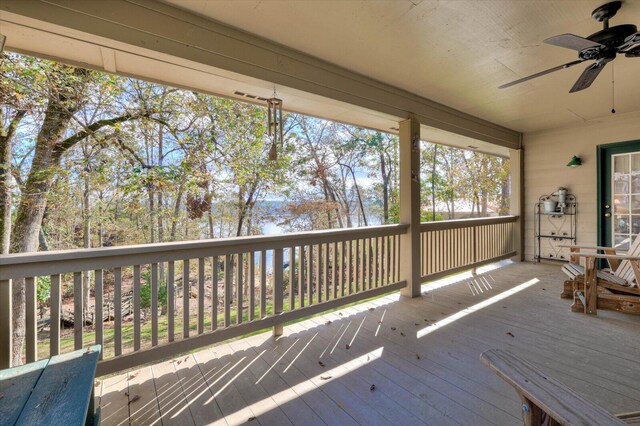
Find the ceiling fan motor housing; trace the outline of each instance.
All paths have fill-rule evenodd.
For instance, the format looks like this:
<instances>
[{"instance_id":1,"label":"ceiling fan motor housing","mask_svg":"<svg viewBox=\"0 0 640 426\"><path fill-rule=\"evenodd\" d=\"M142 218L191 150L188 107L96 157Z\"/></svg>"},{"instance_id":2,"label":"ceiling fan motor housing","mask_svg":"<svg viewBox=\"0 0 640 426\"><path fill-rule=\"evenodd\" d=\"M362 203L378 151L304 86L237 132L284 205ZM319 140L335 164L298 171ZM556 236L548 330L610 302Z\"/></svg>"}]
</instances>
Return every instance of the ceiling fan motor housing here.
<instances>
[{"instance_id":1,"label":"ceiling fan motor housing","mask_svg":"<svg viewBox=\"0 0 640 426\"><path fill-rule=\"evenodd\" d=\"M632 24L623 24L601 30L585 38L587 39L606 46L604 49L598 47L588 48L581 51L579 57L586 60L597 59L604 57L614 57L617 52L616 47L624 43L626 38L637 32L637 27Z\"/></svg>"}]
</instances>

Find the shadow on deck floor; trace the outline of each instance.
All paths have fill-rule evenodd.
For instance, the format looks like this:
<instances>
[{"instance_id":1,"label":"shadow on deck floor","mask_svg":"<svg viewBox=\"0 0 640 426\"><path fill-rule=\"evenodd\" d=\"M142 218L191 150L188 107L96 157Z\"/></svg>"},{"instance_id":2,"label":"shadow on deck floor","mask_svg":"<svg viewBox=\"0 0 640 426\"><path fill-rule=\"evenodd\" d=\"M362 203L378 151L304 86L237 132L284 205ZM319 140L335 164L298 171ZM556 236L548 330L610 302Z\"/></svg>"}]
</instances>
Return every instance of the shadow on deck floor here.
<instances>
[{"instance_id":1,"label":"shadow on deck floor","mask_svg":"<svg viewBox=\"0 0 640 426\"><path fill-rule=\"evenodd\" d=\"M640 410L640 347L637 343L640 317L601 310L597 317L569 312L570 301L559 299L564 276L557 265L505 262L480 269L477 277L461 274L423 286L423 298L403 299L397 293L285 327L285 334L276 340L268 332L206 349L103 380L95 390L100 399L103 424L253 424L272 425L419 424L450 425L521 424L519 402L513 389L482 365L479 359L480 352L492 348L508 349L612 413Z\"/></svg>"}]
</instances>

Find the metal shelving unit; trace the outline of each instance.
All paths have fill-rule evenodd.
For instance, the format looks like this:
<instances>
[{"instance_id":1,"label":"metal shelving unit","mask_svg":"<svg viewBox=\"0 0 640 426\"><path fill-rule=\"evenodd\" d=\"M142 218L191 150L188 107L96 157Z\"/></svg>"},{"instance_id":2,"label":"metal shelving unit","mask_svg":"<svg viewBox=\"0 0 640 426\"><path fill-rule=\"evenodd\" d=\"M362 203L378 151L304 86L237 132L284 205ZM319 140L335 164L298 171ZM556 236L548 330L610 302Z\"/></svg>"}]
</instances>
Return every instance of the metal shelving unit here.
<instances>
[{"instance_id":1,"label":"metal shelving unit","mask_svg":"<svg viewBox=\"0 0 640 426\"><path fill-rule=\"evenodd\" d=\"M565 197L565 201L564 206L559 206L552 212L545 211L544 205L545 201L552 201L559 202L559 197L558 192L541 196L535 205L534 218L535 222L534 226L535 250L534 260L538 262L542 260L568 262L569 257L565 250L557 246L563 245L576 244L577 208L577 204L575 195L567 193Z\"/></svg>"}]
</instances>

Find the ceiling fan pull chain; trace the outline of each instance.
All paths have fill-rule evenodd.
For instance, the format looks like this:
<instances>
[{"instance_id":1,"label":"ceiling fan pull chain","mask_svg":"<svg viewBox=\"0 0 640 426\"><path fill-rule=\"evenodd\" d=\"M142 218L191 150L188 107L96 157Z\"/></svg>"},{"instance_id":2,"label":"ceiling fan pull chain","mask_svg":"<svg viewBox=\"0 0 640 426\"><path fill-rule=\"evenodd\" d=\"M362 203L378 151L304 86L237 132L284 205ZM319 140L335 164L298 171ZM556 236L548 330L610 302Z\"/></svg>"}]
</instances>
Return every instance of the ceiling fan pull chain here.
<instances>
[{"instance_id":1,"label":"ceiling fan pull chain","mask_svg":"<svg viewBox=\"0 0 640 426\"><path fill-rule=\"evenodd\" d=\"M615 80L614 65L612 62L611 66L612 64L611 70L612 68L612 108L611 113L614 114L616 113L615 106Z\"/></svg>"}]
</instances>

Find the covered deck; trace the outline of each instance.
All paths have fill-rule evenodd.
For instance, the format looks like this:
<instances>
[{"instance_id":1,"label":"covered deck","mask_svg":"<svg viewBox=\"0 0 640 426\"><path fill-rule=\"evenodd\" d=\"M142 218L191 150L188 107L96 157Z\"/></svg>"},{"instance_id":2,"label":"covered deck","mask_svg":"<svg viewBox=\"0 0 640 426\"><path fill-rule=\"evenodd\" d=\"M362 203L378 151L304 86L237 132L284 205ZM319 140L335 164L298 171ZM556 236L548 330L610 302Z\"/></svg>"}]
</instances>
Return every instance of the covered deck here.
<instances>
[{"instance_id":1,"label":"covered deck","mask_svg":"<svg viewBox=\"0 0 640 426\"><path fill-rule=\"evenodd\" d=\"M564 277L557 266L504 261L478 269L478 276L465 273L421 286L424 297L409 299L395 293L285 326L283 335L275 339L270 332L258 334L108 377L96 381L96 394L100 399L103 424L239 424L246 423L265 424L521 424L520 401L512 388L479 362L480 352L492 348L508 349L612 413L638 410L640 371L636 366L640 350L635 343L640 318L604 310L597 317L570 313L570 301L559 298Z\"/></svg>"},{"instance_id":2,"label":"covered deck","mask_svg":"<svg viewBox=\"0 0 640 426\"><path fill-rule=\"evenodd\" d=\"M82 0L4 0L0 6L0 20L7 50L245 101L271 95L276 85L289 110L399 135L399 224L279 235L6 255L0 263L0 369L13 367L13 287L24 288L24 362L30 362L98 344L103 346L96 385L103 424L422 424L521 424L521 402L512 388L479 362L481 352L496 347L510 350L613 414L640 409L640 348L637 343L640 318L603 310L595 316L570 313L570 301L560 299L564 277L558 265L512 263L505 259L533 260L535 222L531 206L559 185L567 185L581 202L579 243L596 243L599 213L594 187L597 170L596 147L606 143L637 140L640 113L633 69L623 61L617 69L626 88L618 96L621 114L607 117L609 86L593 87L591 98L569 97L563 80L501 92L495 88L504 81L561 63L545 53L540 40L563 31L538 2L512 2L513 13L504 13L504 2L442 2L388 2L379 10L364 2L339 2L346 9L329 16L312 8L324 2L297 2L308 11L308 22L358 16L369 26L358 34L377 34L382 42L389 40L400 57L371 54L372 63L340 51L333 40L310 43L314 34L292 7L299 37L287 22L289 12L271 6L241 13L218 2L188 2L143 0L86 1ZM510 216L421 224L420 139L510 158ZM35 285L41 276L51 281L48 333L39 335ZM585 35L593 30L582 17L583 2L557 2L558 16L576 25L570 30ZM385 51L373 39L341 35L350 52ZM147 316L141 302L142 273L149 274L150 308ZM90 278L95 304L83 307L83 284ZM286 29L289 41L258 31L257 22L273 30ZM73 330L60 328L67 316L91 318L92 326L73 320ZM386 16L402 31L379 31L380 16ZM585 166L568 172L566 161L579 153ZM451 281L451 274L480 267L478 275ZM522 17L521 37L502 28L516 28L512 17ZM451 43L440 42L456 25L476 30L451 33ZM636 22L637 6L628 5L626 22ZM496 18L502 25L489 25L477 16ZM166 284L166 308L158 292ZM522 62L524 46L532 53Z\"/></svg>"}]
</instances>

